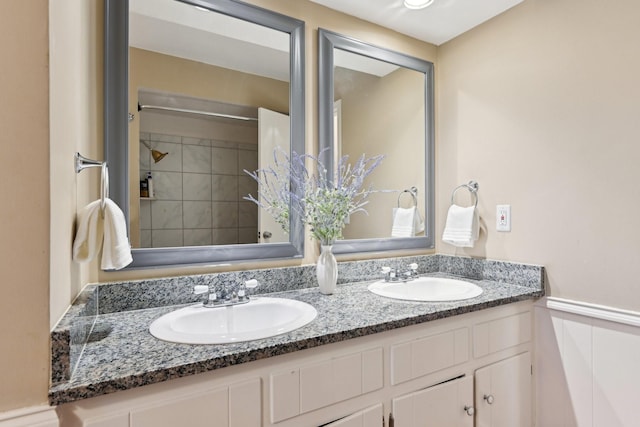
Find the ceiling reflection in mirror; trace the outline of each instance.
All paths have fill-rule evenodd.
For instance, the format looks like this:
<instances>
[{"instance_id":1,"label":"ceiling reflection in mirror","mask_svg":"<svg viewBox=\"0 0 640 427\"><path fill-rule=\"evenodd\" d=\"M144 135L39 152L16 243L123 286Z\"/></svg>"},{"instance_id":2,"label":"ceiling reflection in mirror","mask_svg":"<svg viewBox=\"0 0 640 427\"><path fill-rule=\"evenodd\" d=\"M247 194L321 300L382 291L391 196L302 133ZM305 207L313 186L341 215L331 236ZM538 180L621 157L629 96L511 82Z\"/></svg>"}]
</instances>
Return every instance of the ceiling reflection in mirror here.
<instances>
[{"instance_id":1,"label":"ceiling reflection in mirror","mask_svg":"<svg viewBox=\"0 0 640 427\"><path fill-rule=\"evenodd\" d=\"M434 244L434 156L433 63L325 30L319 29L319 134L321 154L331 174L341 157L346 155L352 161L362 155L385 155L382 163L368 178L368 185L379 191L372 194L366 207L368 215L354 214L343 230L344 239L334 245L334 253L379 252L398 250L432 248Z\"/></svg>"},{"instance_id":2,"label":"ceiling reflection in mirror","mask_svg":"<svg viewBox=\"0 0 640 427\"><path fill-rule=\"evenodd\" d=\"M289 131L290 67L290 34L174 0L130 0L129 19L129 105L136 115L129 128L130 180L130 231L132 246L136 248L156 248L289 242L289 237L251 202L242 198L249 194L257 195L257 183L243 171L266 167L275 145L290 151ZM282 136L273 141L273 134Z\"/></svg>"}]
</instances>

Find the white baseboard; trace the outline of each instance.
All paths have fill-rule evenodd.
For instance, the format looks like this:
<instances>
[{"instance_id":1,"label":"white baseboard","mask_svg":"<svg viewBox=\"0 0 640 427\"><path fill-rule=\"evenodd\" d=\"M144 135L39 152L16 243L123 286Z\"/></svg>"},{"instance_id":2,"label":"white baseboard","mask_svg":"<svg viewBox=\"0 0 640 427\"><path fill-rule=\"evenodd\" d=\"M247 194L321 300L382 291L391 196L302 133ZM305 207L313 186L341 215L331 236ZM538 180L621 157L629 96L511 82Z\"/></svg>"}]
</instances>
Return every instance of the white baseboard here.
<instances>
[{"instance_id":1,"label":"white baseboard","mask_svg":"<svg viewBox=\"0 0 640 427\"><path fill-rule=\"evenodd\" d=\"M553 297L545 297L536 303L537 306L541 306L553 310L565 312L602 320L638 327L640 327L640 312L619 309L612 307L559 298Z\"/></svg>"},{"instance_id":2,"label":"white baseboard","mask_svg":"<svg viewBox=\"0 0 640 427\"><path fill-rule=\"evenodd\" d=\"M34 406L36 407L31 407L14 410L8 412L0 413L0 427L59 427L59 421L54 407L46 406Z\"/></svg>"}]
</instances>

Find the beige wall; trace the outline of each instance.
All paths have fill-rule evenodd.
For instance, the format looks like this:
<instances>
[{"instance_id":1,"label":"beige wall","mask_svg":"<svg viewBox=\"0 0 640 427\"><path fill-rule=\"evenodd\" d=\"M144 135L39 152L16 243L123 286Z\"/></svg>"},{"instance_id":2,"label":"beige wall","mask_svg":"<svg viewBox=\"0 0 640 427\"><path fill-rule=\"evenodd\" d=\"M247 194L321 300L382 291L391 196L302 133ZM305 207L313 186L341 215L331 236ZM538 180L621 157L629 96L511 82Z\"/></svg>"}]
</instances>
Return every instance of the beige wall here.
<instances>
[{"instance_id":1,"label":"beige wall","mask_svg":"<svg viewBox=\"0 0 640 427\"><path fill-rule=\"evenodd\" d=\"M438 84L438 229L442 231L451 188L474 178L479 182L480 211L488 229L474 250L456 250L439 242L438 252L544 264L547 269L551 295L640 311L640 288L637 283L636 263L640 260L638 214L640 207L637 184L640 179L640 94L639 3L634 0L621 0L614 2L586 2L579 0L528 0L504 14L439 48L437 80ZM495 232L495 205L499 203L512 204L512 233Z\"/></svg>"},{"instance_id":2,"label":"beige wall","mask_svg":"<svg viewBox=\"0 0 640 427\"><path fill-rule=\"evenodd\" d=\"M0 81L0 137L2 153L0 157L0 197L3 207L0 211L0 286L2 293L0 300L0 336L2 341L0 355L0 411L46 403L48 380L49 238L49 116L48 93L49 86L48 53L48 0L34 0L26 2L0 2L0 53L3 63Z\"/></svg>"},{"instance_id":3,"label":"beige wall","mask_svg":"<svg viewBox=\"0 0 640 427\"><path fill-rule=\"evenodd\" d=\"M366 79L369 84L358 85L358 90L346 92L342 99L342 155L349 155L350 162L354 162L364 153L368 156L381 154L385 156L382 162L367 180L365 185L380 190L398 190L396 191L375 193L370 196L366 214L360 213L353 215L351 223L345 227L344 234L345 238L387 238L391 236L393 217L392 213L398 202L399 191L415 186L418 190L420 212L424 219L424 207L425 181L424 166L425 162L424 75L414 70L401 68L381 78ZM411 195L404 194L400 201L402 207L413 206Z\"/></svg>"},{"instance_id":4,"label":"beige wall","mask_svg":"<svg viewBox=\"0 0 640 427\"><path fill-rule=\"evenodd\" d=\"M50 11L50 123L51 153L50 157L51 217L51 295L50 326L54 326L84 285L97 280L98 262L80 265L71 261L71 257L76 213L87 204L98 197L100 172L98 168L87 169L76 175L73 165L73 157L75 152L96 160L103 160L102 129L102 0L69 0L64 2L52 1Z\"/></svg>"}]
</instances>

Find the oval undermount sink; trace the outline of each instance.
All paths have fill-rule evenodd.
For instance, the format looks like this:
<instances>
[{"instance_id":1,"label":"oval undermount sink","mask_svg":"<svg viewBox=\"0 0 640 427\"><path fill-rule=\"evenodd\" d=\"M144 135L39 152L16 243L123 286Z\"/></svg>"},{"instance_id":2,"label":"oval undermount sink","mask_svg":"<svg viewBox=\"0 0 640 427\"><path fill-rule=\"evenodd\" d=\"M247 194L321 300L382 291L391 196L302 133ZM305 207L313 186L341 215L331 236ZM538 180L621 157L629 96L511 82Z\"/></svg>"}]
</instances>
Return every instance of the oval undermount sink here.
<instances>
[{"instance_id":1,"label":"oval undermount sink","mask_svg":"<svg viewBox=\"0 0 640 427\"><path fill-rule=\"evenodd\" d=\"M428 277L419 277L407 282L387 282L382 280L369 285L368 289L375 294L390 298L405 300L429 302L454 301L473 298L480 295L483 291L480 287L472 283L460 280L446 278Z\"/></svg>"},{"instance_id":2,"label":"oval undermount sink","mask_svg":"<svg viewBox=\"0 0 640 427\"><path fill-rule=\"evenodd\" d=\"M300 301L281 298L257 297L245 304L223 307L210 308L197 305L186 307L169 313L155 320L150 326L150 333L157 338L172 342L191 344L222 344L239 342L271 337L297 329L311 322L317 315L317 311L313 306Z\"/></svg>"}]
</instances>

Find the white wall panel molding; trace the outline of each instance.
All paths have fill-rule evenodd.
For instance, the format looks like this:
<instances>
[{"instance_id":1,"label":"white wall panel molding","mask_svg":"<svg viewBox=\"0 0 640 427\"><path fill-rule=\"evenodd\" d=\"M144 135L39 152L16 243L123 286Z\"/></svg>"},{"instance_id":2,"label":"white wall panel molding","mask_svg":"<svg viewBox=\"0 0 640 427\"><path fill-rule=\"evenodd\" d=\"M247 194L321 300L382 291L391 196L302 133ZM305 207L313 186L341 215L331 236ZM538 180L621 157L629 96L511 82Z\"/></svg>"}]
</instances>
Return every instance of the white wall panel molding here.
<instances>
[{"instance_id":1,"label":"white wall panel molding","mask_svg":"<svg viewBox=\"0 0 640 427\"><path fill-rule=\"evenodd\" d=\"M536 303L536 306L542 306L554 310L580 315L587 317L608 321L619 323L636 327L640 327L640 312L624 310L612 307L559 298L553 297L545 297Z\"/></svg>"},{"instance_id":2,"label":"white wall panel molding","mask_svg":"<svg viewBox=\"0 0 640 427\"><path fill-rule=\"evenodd\" d=\"M55 411L55 407L45 406L38 406L13 410L8 412L0 413L0 427L58 427L59 425L58 418Z\"/></svg>"},{"instance_id":3,"label":"white wall panel molding","mask_svg":"<svg viewBox=\"0 0 640 427\"><path fill-rule=\"evenodd\" d=\"M638 424L635 409L640 398L640 364L640 313L586 303L549 297L537 302L535 309L535 336L536 416L537 426L578 427L625 427Z\"/></svg>"}]
</instances>

